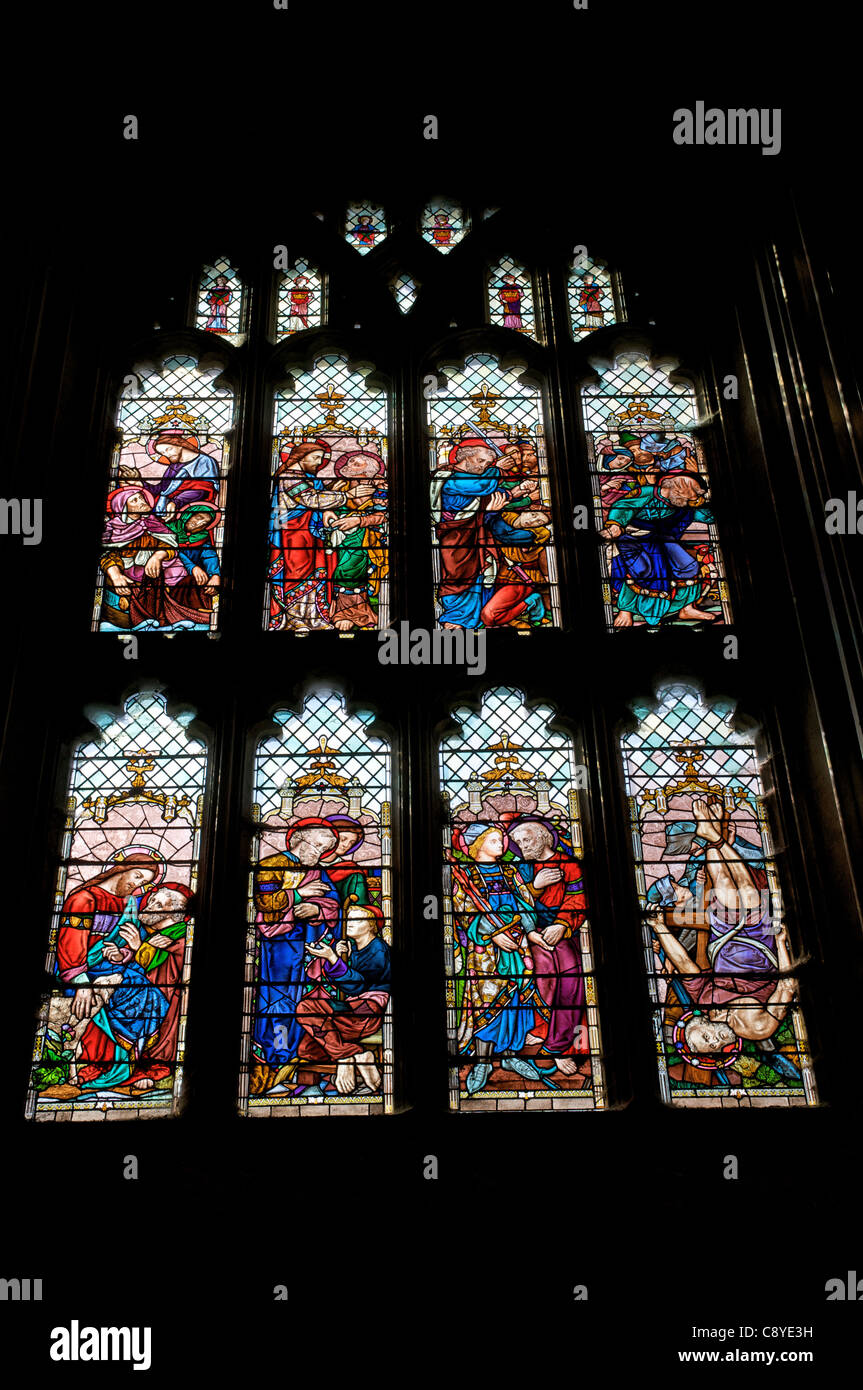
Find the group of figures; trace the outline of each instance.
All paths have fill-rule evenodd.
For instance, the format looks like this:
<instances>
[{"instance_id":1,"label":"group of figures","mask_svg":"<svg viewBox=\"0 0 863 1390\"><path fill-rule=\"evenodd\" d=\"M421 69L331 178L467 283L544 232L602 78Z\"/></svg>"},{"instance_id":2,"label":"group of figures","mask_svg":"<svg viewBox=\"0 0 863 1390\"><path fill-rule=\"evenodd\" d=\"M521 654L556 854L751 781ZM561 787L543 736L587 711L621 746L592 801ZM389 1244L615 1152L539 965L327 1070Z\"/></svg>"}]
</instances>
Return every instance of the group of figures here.
<instances>
[{"instance_id":1,"label":"group of figures","mask_svg":"<svg viewBox=\"0 0 863 1390\"><path fill-rule=\"evenodd\" d=\"M459 821L453 828L450 862L455 953L455 1000L460 1080L466 1100L486 1090L505 1090L512 1085L535 1092L582 1089L591 1083L591 1064L581 929L587 918L587 904L580 866L564 833L550 816L512 811L500 814L497 820Z\"/></svg>"},{"instance_id":2,"label":"group of figures","mask_svg":"<svg viewBox=\"0 0 863 1390\"><path fill-rule=\"evenodd\" d=\"M303 633L323 629L347 630L376 628L379 624L381 590L387 571L385 462L375 445L360 446L356 437L339 434L280 445L274 484L270 534L268 629Z\"/></svg>"},{"instance_id":3,"label":"group of figures","mask_svg":"<svg viewBox=\"0 0 863 1390\"><path fill-rule=\"evenodd\" d=\"M606 560L616 629L642 623L652 627L668 621L709 623L722 621L718 558L710 535L714 517L709 502L709 483L700 466L692 436L656 429L643 430L619 429L615 438L605 437L596 445L600 535L608 543Z\"/></svg>"},{"instance_id":4,"label":"group of figures","mask_svg":"<svg viewBox=\"0 0 863 1390\"><path fill-rule=\"evenodd\" d=\"M471 425L466 433L446 451L432 480L432 506L439 557L438 618L442 628L513 627L527 629L550 624L553 620L549 560L551 533L549 506L542 499L538 457L534 442L529 438L512 441Z\"/></svg>"},{"instance_id":5,"label":"group of figures","mask_svg":"<svg viewBox=\"0 0 863 1390\"><path fill-rule=\"evenodd\" d=\"M63 990L51 999L41 1057L34 1071L34 1088L40 1100L70 1102L87 1095L140 1098L152 1091L172 1091L177 1058L184 959L192 908L189 884L166 880L166 859L145 845L131 845L115 853L100 871L77 884L65 896L57 935L55 972Z\"/></svg>"},{"instance_id":6,"label":"group of figures","mask_svg":"<svg viewBox=\"0 0 863 1390\"><path fill-rule=\"evenodd\" d=\"M381 902L380 862L355 858L370 831L360 818L334 813L296 817L285 832L285 850L263 856L254 874L255 977L257 981L251 1042L252 1064L248 1086L251 1096L281 1097L304 1101L341 1098L381 1097L381 1031L390 993L390 951L384 936L385 920Z\"/></svg>"},{"instance_id":7,"label":"group of figures","mask_svg":"<svg viewBox=\"0 0 863 1390\"><path fill-rule=\"evenodd\" d=\"M660 858L648 863L647 924L650 933L658 998L662 1001L663 1045L671 1095L724 1086L729 1095L778 1090L804 1095L804 1068L794 1027L793 1007L797 992L786 927L775 922L764 851L756 821L747 805L732 814L722 797L703 793L678 797L659 828L664 835ZM650 835L649 820L641 833Z\"/></svg>"},{"instance_id":8,"label":"group of figures","mask_svg":"<svg viewBox=\"0 0 863 1390\"><path fill-rule=\"evenodd\" d=\"M135 462L121 457L117 485L109 492L100 566L102 574L100 630L116 632L179 629L208 630L213 620L214 603L221 581L216 535L221 520L219 460L202 448L198 433L187 427L171 427L153 433L146 442L147 473L144 477Z\"/></svg>"}]
</instances>

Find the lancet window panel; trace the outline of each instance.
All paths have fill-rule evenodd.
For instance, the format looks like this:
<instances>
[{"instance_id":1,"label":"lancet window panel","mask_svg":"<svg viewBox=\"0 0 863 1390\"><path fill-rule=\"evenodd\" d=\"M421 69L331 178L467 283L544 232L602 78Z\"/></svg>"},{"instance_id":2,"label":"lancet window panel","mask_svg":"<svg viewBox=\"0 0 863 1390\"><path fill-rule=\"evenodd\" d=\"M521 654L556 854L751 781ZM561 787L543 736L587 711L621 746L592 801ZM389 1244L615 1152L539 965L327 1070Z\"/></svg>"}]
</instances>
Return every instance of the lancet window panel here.
<instances>
[{"instance_id":1,"label":"lancet window panel","mask_svg":"<svg viewBox=\"0 0 863 1390\"><path fill-rule=\"evenodd\" d=\"M541 389L522 382L518 371L502 369L495 358L485 353L468 356L463 367L449 371L446 382L428 402L436 618L441 627L456 629L510 627L524 632L561 623Z\"/></svg>"},{"instance_id":2,"label":"lancet window panel","mask_svg":"<svg viewBox=\"0 0 863 1390\"><path fill-rule=\"evenodd\" d=\"M296 333L321 326L323 322L324 287L322 278L318 270L303 259L298 259L290 271L282 275L279 282L277 302L277 340L281 340Z\"/></svg>"},{"instance_id":3,"label":"lancet window panel","mask_svg":"<svg viewBox=\"0 0 863 1390\"><path fill-rule=\"evenodd\" d=\"M607 625L612 630L644 626L725 624L732 621L728 589L713 508L707 459L696 433L697 407L693 387L669 381L668 369L651 366L642 354L624 353L612 367L599 367L599 381L584 385L582 398L596 525L603 542L601 550L602 593Z\"/></svg>"},{"instance_id":4,"label":"lancet window panel","mask_svg":"<svg viewBox=\"0 0 863 1390\"><path fill-rule=\"evenodd\" d=\"M567 282L567 293L571 328L574 338L580 339L600 328L619 321L622 316L616 304L615 288L611 272L604 263L581 257L573 267Z\"/></svg>"},{"instance_id":5,"label":"lancet window panel","mask_svg":"<svg viewBox=\"0 0 863 1390\"><path fill-rule=\"evenodd\" d=\"M707 703L694 687L679 683L661 689L656 706L636 705L639 726L620 740L631 819L637 887L643 916L643 949L651 1001L661 1095L669 1104L691 1107L816 1104L817 1097L795 971L795 950L784 921L780 883L753 736L733 730L731 702Z\"/></svg>"},{"instance_id":6,"label":"lancet window panel","mask_svg":"<svg viewBox=\"0 0 863 1390\"><path fill-rule=\"evenodd\" d=\"M390 954L393 943L392 880L392 792L389 742L370 733L371 711L347 714L343 697L329 690L308 694L299 713L282 708L273 715L278 731L259 740L255 761L253 818L255 829L249 896L240 1111L251 1118L292 1114L389 1113L393 1110L393 1051L390 994Z\"/></svg>"},{"instance_id":7,"label":"lancet window panel","mask_svg":"<svg viewBox=\"0 0 863 1390\"><path fill-rule=\"evenodd\" d=\"M480 711L460 707L453 712L460 729L440 742L440 775L444 812L443 857L447 1021L450 1056L450 1109L463 1112L594 1110L606 1105L588 898L582 866L583 844L579 788L587 782L574 757L572 739L550 728L551 707L528 708L521 691L503 686L485 693Z\"/></svg>"},{"instance_id":8,"label":"lancet window panel","mask_svg":"<svg viewBox=\"0 0 863 1390\"><path fill-rule=\"evenodd\" d=\"M350 204L347 209L345 217L344 236L349 245L364 257L387 238L389 228L385 209L368 199Z\"/></svg>"},{"instance_id":9,"label":"lancet window panel","mask_svg":"<svg viewBox=\"0 0 863 1390\"><path fill-rule=\"evenodd\" d=\"M489 320L494 325L510 329L538 340L542 337L532 274L509 255L503 257L489 272L487 285Z\"/></svg>"},{"instance_id":10,"label":"lancet window panel","mask_svg":"<svg viewBox=\"0 0 863 1390\"><path fill-rule=\"evenodd\" d=\"M389 621L388 534L388 401L386 393L370 389L363 374L350 368L345 358L329 354L318 359L312 371L296 376L293 391L279 391L275 397L271 508L265 622L266 629L302 635L325 630L351 635L361 631L387 628Z\"/></svg>"},{"instance_id":11,"label":"lancet window panel","mask_svg":"<svg viewBox=\"0 0 863 1390\"><path fill-rule=\"evenodd\" d=\"M170 716L164 695L155 692L132 695L119 715L94 715L100 733L80 743L73 757L46 966L57 985L41 1005L26 1114L37 1120L99 1120L112 1113L128 1118L147 1118L177 1114L181 1101L193 927L207 777L207 747L187 731L193 712Z\"/></svg>"},{"instance_id":12,"label":"lancet window panel","mask_svg":"<svg viewBox=\"0 0 863 1390\"><path fill-rule=\"evenodd\" d=\"M217 335L234 346L240 346L244 340L245 322L247 314L247 291L237 270L227 257L219 257L212 264L204 266L198 286L195 322L197 328Z\"/></svg>"},{"instance_id":13,"label":"lancet window panel","mask_svg":"<svg viewBox=\"0 0 863 1390\"><path fill-rule=\"evenodd\" d=\"M200 369L192 356L176 355L167 358L160 371L142 370L120 400L116 418L119 437L111 465L92 629L121 635L136 632L214 631L218 624L224 520L234 421L234 398L229 388L219 384L219 368Z\"/></svg>"}]
</instances>

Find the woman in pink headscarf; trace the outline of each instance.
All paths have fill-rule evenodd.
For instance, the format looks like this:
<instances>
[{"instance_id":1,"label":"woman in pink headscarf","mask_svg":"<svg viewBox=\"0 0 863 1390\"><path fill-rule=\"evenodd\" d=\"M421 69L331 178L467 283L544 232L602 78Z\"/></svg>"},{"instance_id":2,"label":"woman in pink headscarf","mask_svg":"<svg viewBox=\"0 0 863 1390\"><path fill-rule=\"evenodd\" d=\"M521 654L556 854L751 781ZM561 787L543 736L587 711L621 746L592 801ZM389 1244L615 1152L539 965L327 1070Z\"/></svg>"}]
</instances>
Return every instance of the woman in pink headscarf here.
<instances>
[{"instance_id":1,"label":"woman in pink headscarf","mask_svg":"<svg viewBox=\"0 0 863 1390\"><path fill-rule=\"evenodd\" d=\"M154 513L155 495L141 484L127 484L113 490L108 496L108 512L103 540L106 549L99 564L107 580L103 594L102 626L107 630L158 629L169 627L207 627L212 601L189 577L179 556L177 538Z\"/></svg>"}]
</instances>

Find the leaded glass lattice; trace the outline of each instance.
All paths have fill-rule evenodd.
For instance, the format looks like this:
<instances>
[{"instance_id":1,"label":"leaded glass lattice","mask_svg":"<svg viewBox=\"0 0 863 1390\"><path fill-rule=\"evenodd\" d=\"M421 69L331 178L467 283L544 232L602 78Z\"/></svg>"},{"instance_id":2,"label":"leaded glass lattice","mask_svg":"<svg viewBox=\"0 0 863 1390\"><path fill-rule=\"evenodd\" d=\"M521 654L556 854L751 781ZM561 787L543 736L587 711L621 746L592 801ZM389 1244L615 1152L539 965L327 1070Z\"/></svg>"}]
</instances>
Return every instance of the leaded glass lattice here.
<instances>
[{"instance_id":1,"label":"leaded glass lattice","mask_svg":"<svg viewBox=\"0 0 863 1390\"><path fill-rule=\"evenodd\" d=\"M307 695L300 714L282 708L273 715L279 732L260 740L255 763L253 816L257 825L249 883L249 915L240 1106L242 1114L267 1117L294 1113L389 1113L393 1109L390 986L390 949L392 945L391 804L390 745L367 731L373 717L369 711L347 714L343 697L329 690Z\"/></svg>"},{"instance_id":2,"label":"leaded glass lattice","mask_svg":"<svg viewBox=\"0 0 863 1390\"><path fill-rule=\"evenodd\" d=\"M576 766L571 739L550 729L551 707L527 708L521 691L501 686L484 694L480 712L461 707L453 712L461 731L441 741L440 771L444 810L444 920L451 1109L463 1111L598 1109L605 1104L595 977L582 866L582 837L578 787L587 784L583 769Z\"/></svg>"},{"instance_id":3,"label":"leaded glass lattice","mask_svg":"<svg viewBox=\"0 0 863 1390\"><path fill-rule=\"evenodd\" d=\"M390 281L390 288L395 298L397 306L403 314L409 313L415 302L419 289L419 285L410 275L403 274Z\"/></svg>"},{"instance_id":4,"label":"leaded glass lattice","mask_svg":"<svg viewBox=\"0 0 863 1390\"><path fill-rule=\"evenodd\" d=\"M616 629L641 625L726 623L731 621L728 591L710 497L710 482L703 450L695 434L696 402L692 386L669 381L667 370L651 366L642 354L621 354L610 371L600 369L601 381L584 386L582 396L597 528L602 539L603 599L608 627Z\"/></svg>"},{"instance_id":5,"label":"leaded glass lattice","mask_svg":"<svg viewBox=\"0 0 863 1390\"><path fill-rule=\"evenodd\" d=\"M667 1102L683 1106L805 1105L817 1100L794 972L794 955L783 920L779 882L755 748L750 736L733 731L731 703L707 704L694 688L680 684L662 688L656 708L638 705L639 729L621 738L625 780L630 808L638 890L643 917L643 949L651 996L661 1094Z\"/></svg>"},{"instance_id":6,"label":"leaded glass lattice","mask_svg":"<svg viewBox=\"0 0 863 1390\"><path fill-rule=\"evenodd\" d=\"M278 392L275 398L272 501L269 540L269 563L265 623L270 631L289 631L302 636L312 631L335 630L346 634L389 626L387 458L388 403L385 392L373 393L362 374L351 370L345 358L330 354L317 360L313 371L296 376L293 393Z\"/></svg>"},{"instance_id":7,"label":"leaded glass lattice","mask_svg":"<svg viewBox=\"0 0 863 1390\"><path fill-rule=\"evenodd\" d=\"M460 205L447 199L433 199L425 208L422 215L421 232L423 239L443 254L448 254L464 237L469 229L466 217Z\"/></svg>"},{"instance_id":8,"label":"leaded glass lattice","mask_svg":"<svg viewBox=\"0 0 863 1390\"><path fill-rule=\"evenodd\" d=\"M116 419L120 437L111 466L102 549L93 617L93 630L123 634L139 632L213 631L217 627L223 531L234 401L230 390L217 384L219 368L200 370L194 358L174 355L166 359L160 372L143 370L120 400Z\"/></svg>"},{"instance_id":9,"label":"leaded glass lattice","mask_svg":"<svg viewBox=\"0 0 863 1390\"><path fill-rule=\"evenodd\" d=\"M505 256L490 270L488 281L488 302L490 322L495 325L505 327L539 340L540 334L535 305L534 288L531 274L511 257Z\"/></svg>"},{"instance_id":10,"label":"leaded glass lattice","mask_svg":"<svg viewBox=\"0 0 863 1390\"><path fill-rule=\"evenodd\" d=\"M385 240L388 233L388 228L385 210L371 201L365 200L348 205L346 213L344 234L347 242L362 255L366 255Z\"/></svg>"},{"instance_id":11,"label":"leaded glass lattice","mask_svg":"<svg viewBox=\"0 0 863 1390\"><path fill-rule=\"evenodd\" d=\"M245 322L245 288L236 269L227 257L219 257L210 265L204 266L198 290L195 325L199 329L216 334L237 347L243 342Z\"/></svg>"},{"instance_id":12,"label":"leaded glass lattice","mask_svg":"<svg viewBox=\"0 0 863 1390\"><path fill-rule=\"evenodd\" d=\"M571 325L573 336L578 339L601 327L616 322L617 318L614 294L610 271L602 264L582 257L571 271L567 284L567 291Z\"/></svg>"},{"instance_id":13,"label":"leaded glass lattice","mask_svg":"<svg viewBox=\"0 0 863 1390\"><path fill-rule=\"evenodd\" d=\"M469 629L506 626L526 631L560 623L555 552L552 540L551 504L540 389L520 381L518 371L501 369L494 356L479 354L468 357L463 368L453 370L429 402L431 489L437 620L442 627Z\"/></svg>"},{"instance_id":14,"label":"leaded glass lattice","mask_svg":"<svg viewBox=\"0 0 863 1390\"><path fill-rule=\"evenodd\" d=\"M298 259L292 270L284 274L279 282L277 316L277 339L281 340L298 332L322 326L323 318L323 283L318 270L303 259Z\"/></svg>"},{"instance_id":15,"label":"leaded glass lattice","mask_svg":"<svg viewBox=\"0 0 863 1390\"><path fill-rule=\"evenodd\" d=\"M168 715L165 697L155 692L132 695L120 716L95 716L101 734L79 745L73 759L46 968L57 980L57 988L42 1002L27 1109L28 1118L98 1120L113 1112L131 1118L174 1115L180 1103L193 928L192 897L197 881L207 764L206 747L186 733L193 714Z\"/></svg>"}]
</instances>

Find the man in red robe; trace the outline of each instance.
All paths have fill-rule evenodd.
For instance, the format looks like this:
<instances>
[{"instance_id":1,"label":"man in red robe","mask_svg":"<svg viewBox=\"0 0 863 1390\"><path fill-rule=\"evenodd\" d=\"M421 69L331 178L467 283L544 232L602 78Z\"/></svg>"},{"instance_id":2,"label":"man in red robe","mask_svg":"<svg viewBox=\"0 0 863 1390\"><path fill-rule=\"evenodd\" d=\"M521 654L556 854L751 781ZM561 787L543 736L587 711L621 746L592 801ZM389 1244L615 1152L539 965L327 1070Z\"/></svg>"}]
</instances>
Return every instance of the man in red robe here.
<instances>
[{"instance_id":1,"label":"man in red robe","mask_svg":"<svg viewBox=\"0 0 863 1390\"><path fill-rule=\"evenodd\" d=\"M94 980L112 974L112 961L127 950L116 945L116 929L130 898L159 877L164 867L160 856L137 849L114 861L109 868L72 890L64 901L57 943L57 973L67 987L75 987L71 1013L76 1020L90 1020L81 1038L77 1064L77 1082L84 1090L124 1084L130 1078L132 1049L114 1036L104 1008L102 993L94 988Z\"/></svg>"},{"instance_id":2,"label":"man in red robe","mask_svg":"<svg viewBox=\"0 0 863 1390\"><path fill-rule=\"evenodd\" d=\"M270 628L304 631L331 627L329 581L335 568L337 556L326 548L323 512L343 500L340 494L326 488L325 482L317 476L330 455L330 447L323 439L297 445L281 454L281 465L276 474L271 522L270 593Z\"/></svg>"}]
</instances>

